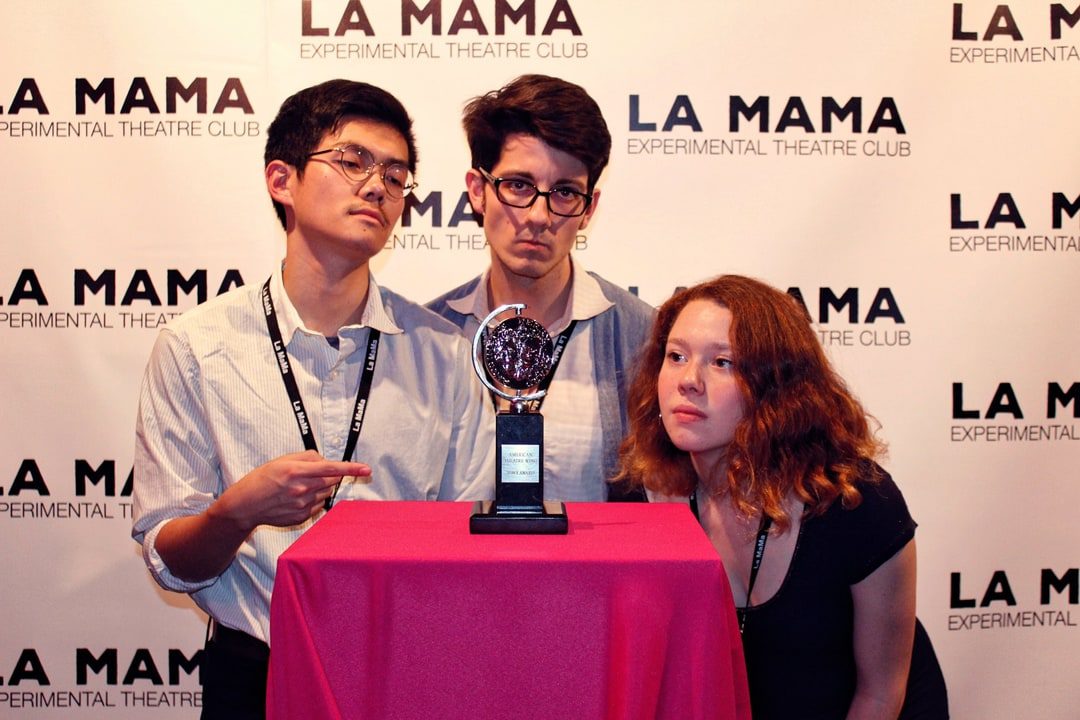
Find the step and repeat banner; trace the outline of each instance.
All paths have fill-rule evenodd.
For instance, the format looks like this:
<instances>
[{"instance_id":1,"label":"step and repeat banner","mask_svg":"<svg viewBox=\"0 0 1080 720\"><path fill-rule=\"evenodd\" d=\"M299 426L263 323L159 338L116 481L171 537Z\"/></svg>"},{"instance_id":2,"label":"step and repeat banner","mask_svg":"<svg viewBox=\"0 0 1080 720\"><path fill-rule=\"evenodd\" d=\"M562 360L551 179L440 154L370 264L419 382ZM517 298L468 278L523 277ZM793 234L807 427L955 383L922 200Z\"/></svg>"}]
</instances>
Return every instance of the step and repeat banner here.
<instances>
[{"instance_id":1,"label":"step and repeat banner","mask_svg":"<svg viewBox=\"0 0 1080 720\"><path fill-rule=\"evenodd\" d=\"M1080 2L795 3L755 0L644 2L585 0L180 0L149 3L130 0L0 2L0 246L0 349L4 411L0 415L0 718L195 718L201 702L198 673L206 619L185 597L157 589L130 538L133 434L137 386L156 331L176 315L236 285L263 281L283 254L283 237L265 192L261 161L266 129L284 97L334 76L370 81L398 94L416 120L420 187L373 269L381 283L422 302L476 274L488 261L482 232L468 211L463 180L469 161L459 118L464 102L529 71L557 75L581 84L599 100L615 140L597 215L574 249L579 262L658 305L676 288L725 272L753 275L799 295L829 353L881 426L890 468L919 523L918 609L941 659L957 719L1076 718L1077 687L1080 415L1080 131Z\"/></svg>"}]
</instances>

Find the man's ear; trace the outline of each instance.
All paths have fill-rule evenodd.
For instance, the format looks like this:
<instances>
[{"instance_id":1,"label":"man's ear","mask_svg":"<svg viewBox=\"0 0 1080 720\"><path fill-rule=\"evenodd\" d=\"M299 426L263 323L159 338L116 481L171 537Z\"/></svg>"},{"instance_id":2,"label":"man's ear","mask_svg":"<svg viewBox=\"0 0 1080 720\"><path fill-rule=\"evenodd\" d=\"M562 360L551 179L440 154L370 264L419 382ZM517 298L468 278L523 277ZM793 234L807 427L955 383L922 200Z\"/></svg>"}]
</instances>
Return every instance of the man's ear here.
<instances>
[{"instance_id":1,"label":"man's ear","mask_svg":"<svg viewBox=\"0 0 1080 720\"><path fill-rule=\"evenodd\" d=\"M477 169L469 169L466 174L465 181L470 203L474 213L478 218L482 218L485 210L485 189L486 181Z\"/></svg>"},{"instance_id":2,"label":"man's ear","mask_svg":"<svg viewBox=\"0 0 1080 720\"><path fill-rule=\"evenodd\" d=\"M273 160L265 167L265 178L268 191L272 199L285 205L291 206L291 192L293 185L291 181L295 175L295 168L280 160Z\"/></svg>"},{"instance_id":3,"label":"man's ear","mask_svg":"<svg viewBox=\"0 0 1080 720\"><path fill-rule=\"evenodd\" d=\"M599 189L594 189L593 193L593 197L589 207L581 218L581 222L579 226L579 230L585 229L589 223L599 204L600 197L601 193Z\"/></svg>"}]
</instances>

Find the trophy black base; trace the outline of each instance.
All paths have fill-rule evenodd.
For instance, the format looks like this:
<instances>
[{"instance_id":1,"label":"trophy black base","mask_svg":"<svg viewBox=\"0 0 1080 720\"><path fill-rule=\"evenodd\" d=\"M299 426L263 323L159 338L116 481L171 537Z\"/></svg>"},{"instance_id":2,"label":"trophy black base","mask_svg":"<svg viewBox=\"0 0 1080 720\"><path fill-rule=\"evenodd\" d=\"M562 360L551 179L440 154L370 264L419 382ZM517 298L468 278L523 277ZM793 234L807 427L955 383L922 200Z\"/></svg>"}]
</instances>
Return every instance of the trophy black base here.
<instances>
[{"instance_id":1,"label":"trophy black base","mask_svg":"<svg viewBox=\"0 0 1080 720\"><path fill-rule=\"evenodd\" d=\"M503 507L499 508L491 501L477 501L474 505L473 513L470 518L469 528L471 534L568 534L568 522L563 503L546 501L539 507Z\"/></svg>"}]
</instances>

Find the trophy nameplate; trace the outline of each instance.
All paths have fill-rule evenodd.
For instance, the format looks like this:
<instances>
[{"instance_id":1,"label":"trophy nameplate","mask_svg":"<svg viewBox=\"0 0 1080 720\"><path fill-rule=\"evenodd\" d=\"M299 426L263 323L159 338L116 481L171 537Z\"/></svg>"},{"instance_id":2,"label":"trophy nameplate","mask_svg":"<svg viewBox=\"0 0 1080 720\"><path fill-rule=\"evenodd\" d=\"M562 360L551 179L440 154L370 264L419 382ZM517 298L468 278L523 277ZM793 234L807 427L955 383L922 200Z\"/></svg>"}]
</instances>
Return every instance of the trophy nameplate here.
<instances>
[{"instance_id":1,"label":"trophy nameplate","mask_svg":"<svg viewBox=\"0 0 1080 720\"><path fill-rule=\"evenodd\" d=\"M563 503L543 501L543 416L528 407L531 402L542 397L546 391L522 392L540 384L551 370L553 351L551 338L541 324L520 314L525 307L522 303L498 307L481 324L473 340L473 362L475 371L483 384L495 395L509 401L510 409L496 413L496 467L495 500L477 502L470 520L470 532L480 534L565 534L569 530ZM514 316L489 329L495 318L512 309Z\"/></svg>"}]
</instances>

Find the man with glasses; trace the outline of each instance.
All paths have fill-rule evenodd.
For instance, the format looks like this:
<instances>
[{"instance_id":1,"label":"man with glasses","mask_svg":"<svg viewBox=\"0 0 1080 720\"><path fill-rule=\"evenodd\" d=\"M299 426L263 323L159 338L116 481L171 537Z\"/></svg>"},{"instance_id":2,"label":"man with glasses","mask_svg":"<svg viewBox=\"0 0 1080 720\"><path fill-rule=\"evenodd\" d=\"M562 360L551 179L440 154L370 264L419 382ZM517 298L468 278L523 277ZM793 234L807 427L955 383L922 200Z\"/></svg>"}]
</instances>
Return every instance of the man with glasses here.
<instances>
[{"instance_id":1,"label":"man with glasses","mask_svg":"<svg viewBox=\"0 0 1080 720\"><path fill-rule=\"evenodd\" d=\"M204 718L263 718L269 651L269 606L278 557L337 500L473 500L493 495L494 414L475 381L467 343L445 319L375 284L368 261L384 247L414 183L416 153L411 121L402 105L385 91L363 83L335 80L301 91L286 100L267 132L264 181L286 235L285 259L265 283L233 290L184 314L159 334L141 387L136 441L133 534L155 579L166 589L188 593L212 618L202 669Z\"/></svg>"},{"instance_id":2,"label":"man with glasses","mask_svg":"<svg viewBox=\"0 0 1080 720\"><path fill-rule=\"evenodd\" d=\"M482 223L491 253L490 267L478 277L430 302L428 306L457 325L468 339L473 337L482 319L502 304L525 303L525 313L567 344L552 375L542 408L545 420L545 499L567 501L602 501L606 499L642 499L606 482L615 474L618 446L626 430L626 387L634 356L647 338L654 311L646 303L584 268L570 254L578 233L585 229L596 211L601 194L595 185L609 158L612 138L598 106L582 87L555 77L525 74L500 89L472 100L466 107L463 120L473 164L464 177L472 208Z\"/></svg>"}]
</instances>

